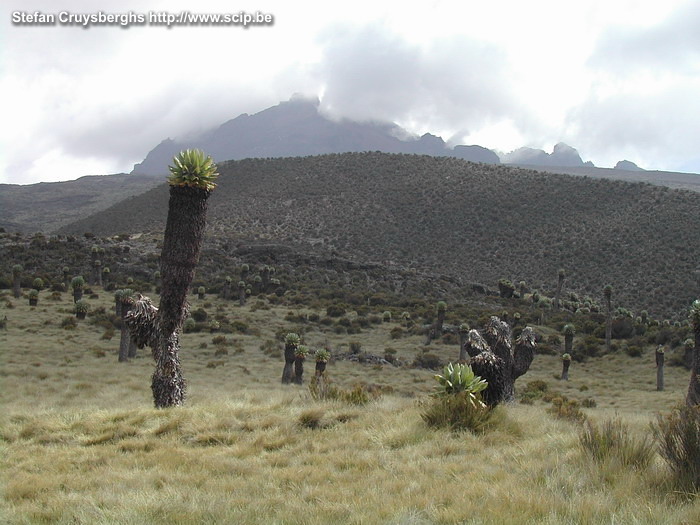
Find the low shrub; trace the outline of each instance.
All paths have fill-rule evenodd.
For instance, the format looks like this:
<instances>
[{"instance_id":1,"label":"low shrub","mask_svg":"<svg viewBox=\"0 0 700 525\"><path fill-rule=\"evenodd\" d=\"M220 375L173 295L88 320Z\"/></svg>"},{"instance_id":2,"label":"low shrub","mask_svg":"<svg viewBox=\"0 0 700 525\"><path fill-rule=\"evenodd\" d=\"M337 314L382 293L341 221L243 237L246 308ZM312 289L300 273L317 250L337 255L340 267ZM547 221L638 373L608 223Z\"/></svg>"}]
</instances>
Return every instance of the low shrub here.
<instances>
[{"instance_id":1,"label":"low shrub","mask_svg":"<svg viewBox=\"0 0 700 525\"><path fill-rule=\"evenodd\" d=\"M684 405L678 407L666 416L659 415L655 424L652 424L652 432L659 446L659 452L669 467L678 486L685 490L700 491L700 406L688 406Z\"/></svg>"},{"instance_id":2,"label":"low shrub","mask_svg":"<svg viewBox=\"0 0 700 525\"><path fill-rule=\"evenodd\" d=\"M66 330L71 330L76 329L78 325L77 320L74 316L69 316L71 317L65 317L61 322L61 328L65 329Z\"/></svg>"},{"instance_id":3,"label":"low shrub","mask_svg":"<svg viewBox=\"0 0 700 525\"><path fill-rule=\"evenodd\" d=\"M648 467L654 456L654 442L647 436L638 438L633 435L628 427L619 419L612 419L604 422L599 426L589 421L585 423L584 428L579 437L579 443L583 451L594 460L598 462L613 461L621 466L641 470Z\"/></svg>"},{"instance_id":4,"label":"low shrub","mask_svg":"<svg viewBox=\"0 0 700 525\"><path fill-rule=\"evenodd\" d=\"M587 416L581 411L579 402L574 399L570 399L565 396L558 396L551 400L552 405L548 410L549 413L560 419L563 419L578 423L586 422Z\"/></svg>"},{"instance_id":5,"label":"low shrub","mask_svg":"<svg viewBox=\"0 0 700 525\"><path fill-rule=\"evenodd\" d=\"M422 352L417 354L413 362L413 366L417 368L422 368L435 370L443 366L441 359L436 354Z\"/></svg>"},{"instance_id":6,"label":"low shrub","mask_svg":"<svg viewBox=\"0 0 700 525\"><path fill-rule=\"evenodd\" d=\"M476 433L482 433L494 427L502 418L503 413L500 407L492 408L482 403L476 405L466 391L456 394L429 398L421 414L421 418L429 427L438 428L447 428L454 431L467 430Z\"/></svg>"}]
</instances>

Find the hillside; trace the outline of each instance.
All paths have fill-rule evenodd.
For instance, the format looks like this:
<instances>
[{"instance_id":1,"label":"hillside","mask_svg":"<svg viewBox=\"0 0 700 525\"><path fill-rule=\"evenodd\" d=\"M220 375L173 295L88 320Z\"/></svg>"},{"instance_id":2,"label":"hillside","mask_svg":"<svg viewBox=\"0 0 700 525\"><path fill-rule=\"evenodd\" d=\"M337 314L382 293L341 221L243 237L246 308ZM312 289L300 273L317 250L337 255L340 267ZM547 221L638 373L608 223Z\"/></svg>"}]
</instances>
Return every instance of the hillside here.
<instances>
[{"instance_id":1,"label":"hillside","mask_svg":"<svg viewBox=\"0 0 700 525\"><path fill-rule=\"evenodd\" d=\"M107 208L127 197L143 193L158 183L151 177L118 174L103 176L87 176L71 181L25 185L0 184L0 226L7 231L24 233L41 231L48 232L79 219Z\"/></svg>"},{"instance_id":2,"label":"hillside","mask_svg":"<svg viewBox=\"0 0 700 525\"><path fill-rule=\"evenodd\" d=\"M530 289L553 290L559 267L567 271L566 289L598 298L604 285L613 284L617 303L663 317L677 315L700 294L698 260L689 247L700 246L700 194L644 184L550 174L496 165L474 164L451 158L373 153L281 159L254 159L221 163L219 184L210 201L208 240L223 239L232 246L243 243L281 244L305 252L383 264L387 268L428 270L452 277L461 283L482 282L493 287L501 277L526 282ZM63 233L91 232L98 235L162 230L167 209L167 187L163 185L61 229Z\"/></svg>"}]
</instances>

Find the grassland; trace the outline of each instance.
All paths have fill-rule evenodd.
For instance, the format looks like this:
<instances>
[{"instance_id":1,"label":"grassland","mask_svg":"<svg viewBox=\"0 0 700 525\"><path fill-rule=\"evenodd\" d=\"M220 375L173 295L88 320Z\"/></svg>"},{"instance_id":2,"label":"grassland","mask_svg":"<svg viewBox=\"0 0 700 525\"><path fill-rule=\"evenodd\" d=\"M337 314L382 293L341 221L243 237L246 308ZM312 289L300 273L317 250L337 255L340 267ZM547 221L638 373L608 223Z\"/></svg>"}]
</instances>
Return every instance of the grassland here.
<instances>
[{"instance_id":1,"label":"grassland","mask_svg":"<svg viewBox=\"0 0 700 525\"><path fill-rule=\"evenodd\" d=\"M212 298L192 299L193 310L199 307L247 323L247 333L226 334L227 345L214 345L215 332L183 333L181 357L190 392L185 408L154 410L149 386L153 363L144 349L129 363L117 363L118 330L110 340L106 327L84 320L72 331L60 327L63 319L72 315L72 299L65 293L60 301L50 301L43 292L38 307L29 307L25 298L0 301L0 318L7 316L6 330L0 330L0 455L2 459L1 523L289 523L422 524L445 523L699 523L700 502L676 490L660 457L641 470L592 462L577 444L581 425L551 416L548 403L513 404L503 408L503 422L494 430L481 435L427 429L419 414L434 385L431 370L331 361L328 374L341 389L362 383L383 394L365 405L312 400L306 385L281 386L282 354L260 348L279 333L299 328L290 318L309 310L263 304L241 307ZM598 406L582 410L594 421L620 416L636 437L646 435L657 411L667 411L684 398L689 373L681 368L667 368L665 392L656 392L653 348L646 348L639 359L618 353L572 365L569 383L555 380L561 365L557 356L539 355L516 387L538 379L571 398L593 398ZM347 351L349 341L360 341L365 351L382 356L386 347L395 348L400 359L411 361L423 346L420 335L390 339L395 322L376 324L356 335L339 334L318 325L304 335L311 348L327 345L336 353ZM458 346L434 343L430 351L446 359L457 358ZM94 307L113 308L111 292L89 300Z\"/></svg>"}]
</instances>

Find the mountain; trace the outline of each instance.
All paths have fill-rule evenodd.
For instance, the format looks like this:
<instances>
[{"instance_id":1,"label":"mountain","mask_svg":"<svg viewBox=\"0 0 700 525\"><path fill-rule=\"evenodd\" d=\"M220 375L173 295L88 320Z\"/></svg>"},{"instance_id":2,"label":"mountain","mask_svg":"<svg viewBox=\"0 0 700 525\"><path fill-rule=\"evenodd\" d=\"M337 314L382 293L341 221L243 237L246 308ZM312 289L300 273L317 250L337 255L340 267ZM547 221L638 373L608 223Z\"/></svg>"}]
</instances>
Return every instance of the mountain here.
<instances>
[{"instance_id":1,"label":"mountain","mask_svg":"<svg viewBox=\"0 0 700 525\"><path fill-rule=\"evenodd\" d=\"M442 274L467 287L474 281L493 286L501 277L525 281L531 288L552 290L560 267L567 271L566 290L598 298L605 284L613 284L616 303L666 316L682 310L700 294L700 267L687 246L700 246L700 193L644 184L575 176L557 175L500 165L476 164L453 158L372 152L272 159L251 159L219 163L220 181L210 200L207 238L229 246L254 245L284 247L300 252L406 269ZM163 185L61 229L61 233L106 235L162 231L167 213L168 186Z\"/></svg>"},{"instance_id":2,"label":"mountain","mask_svg":"<svg viewBox=\"0 0 700 525\"><path fill-rule=\"evenodd\" d=\"M504 155L501 159L503 163L530 166L553 167L571 167L586 166L593 167L592 162L584 163L576 149L564 143L559 143L555 145L551 154L546 153L544 150L524 147Z\"/></svg>"},{"instance_id":3,"label":"mountain","mask_svg":"<svg viewBox=\"0 0 700 525\"><path fill-rule=\"evenodd\" d=\"M150 177L121 174L97 176L86 176L71 181L25 185L0 184L0 227L11 232L48 232L109 207L127 197L140 194L163 182Z\"/></svg>"},{"instance_id":4,"label":"mountain","mask_svg":"<svg viewBox=\"0 0 700 525\"><path fill-rule=\"evenodd\" d=\"M441 138L427 133L418 139L402 140L397 137L406 136L406 132L394 124L386 123L361 123L348 120L333 121L319 111L319 99L293 98L253 115L243 114L206 133L194 141L179 142L169 138L163 141L150 152L142 162L135 165L132 173L144 175L165 175L172 158L182 149L194 147L202 149L218 161L254 158L304 156L331 153L378 151L390 153L413 153L440 156L454 156L475 162L500 163L499 158L494 152L479 146L459 146L454 149L447 146Z\"/></svg>"},{"instance_id":5,"label":"mountain","mask_svg":"<svg viewBox=\"0 0 700 525\"><path fill-rule=\"evenodd\" d=\"M644 169L639 167L633 162L626 160L621 160L615 165L614 169L618 170L635 171L645 171Z\"/></svg>"}]
</instances>

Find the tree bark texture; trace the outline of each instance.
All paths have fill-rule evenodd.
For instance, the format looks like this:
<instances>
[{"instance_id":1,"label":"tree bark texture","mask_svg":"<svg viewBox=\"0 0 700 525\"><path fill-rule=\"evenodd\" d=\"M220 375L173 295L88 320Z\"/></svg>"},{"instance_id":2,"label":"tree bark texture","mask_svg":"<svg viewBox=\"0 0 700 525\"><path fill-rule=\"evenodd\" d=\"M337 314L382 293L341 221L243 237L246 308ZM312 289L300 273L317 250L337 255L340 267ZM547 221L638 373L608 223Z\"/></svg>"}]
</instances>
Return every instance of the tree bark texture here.
<instances>
[{"instance_id":1,"label":"tree bark texture","mask_svg":"<svg viewBox=\"0 0 700 525\"><path fill-rule=\"evenodd\" d=\"M211 192L202 188L171 186L168 214L161 257L161 271L162 283L160 304L158 309L159 339L154 354L156 365L152 380L152 389L156 407L180 406L185 402L186 384L181 369L179 357L179 333L188 312L187 293L193 279L199 258L206 222L207 200Z\"/></svg>"},{"instance_id":2,"label":"tree bark texture","mask_svg":"<svg viewBox=\"0 0 700 525\"><path fill-rule=\"evenodd\" d=\"M295 376L294 379L294 383L300 385L303 383L304 359L300 358L295 358L294 365L294 372Z\"/></svg>"},{"instance_id":3,"label":"tree bark texture","mask_svg":"<svg viewBox=\"0 0 700 525\"><path fill-rule=\"evenodd\" d=\"M606 349L607 353L611 351L611 343L612 323L611 300L612 299L608 296L605 297L607 314L606 319L606 329L605 333Z\"/></svg>"},{"instance_id":4,"label":"tree bark texture","mask_svg":"<svg viewBox=\"0 0 700 525\"><path fill-rule=\"evenodd\" d=\"M460 344L460 349L458 362L462 363L466 363L468 358L467 347L466 347L468 336L468 331L460 330L459 334Z\"/></svg>"},{"instance_id":5,"label":"tree bark texture","mask_svg":"<svg viewBox=\"0 0 700 525\"><path fill-rule=\"evenodd\" d=\"M690 406L700 405L700 381L697 379L700 374L700 331L697 326L694 329L694 341L693 362L691 370L691 375L688 392L686 399L686 404Z\"/></svg>"},{"instance_id":6,"label":"tree bark texture","mask_svg":"<svg viewBox=\"0 0 700 525\"><path fill-rule=\"evenodd\" d=\"M157 309L147 297L138 298L126 318L133 339L138 347L151 346L155 365L151 386L156 408L162 408L183 405L186 394L186 383L182 373L179 356L179 334L183 323L188 314L187 293L193 279L200 252L206 221L207 200L211 192L200 188L171 186L168 215L161 258L161 302Z\"/></svg>"},{"instance_id":7,"label":"tree bark texture","mask_svg":"<svg viewBox=\"0 0 700 525\"><path fill-rule=\"evenodd\" d=\"M536 344L534 331L530 327L526 327L513 345L511 338L511 333L509 325L493 315L483 331L471 330L467 336L465 347L471 357L470 364L474 372L488 382L488 387L483 391L483 401L492 407L501 402L508 402L514 400L514 383L517 378L526 373L534 357L534 351Z\"/></svg>"},{"instance_id":8,"label":"tree bark texture","mask_svg":"<svg viewBox=\"0 0 700 525\"><path fill-rule=\"evenodd\" d=\"M292 382L294 378L294 369L295 357L296 345L290 344L285 344L285 348L284 353L285 362L283 370L282 380L281 380L283 384L288 384Z\"/></svg>"},{"instance_id":9,"label":"tree bark texture","mask_svg":"<svg viewBox=\"0 0 700 525\"><path fill-rule=\"evenodd\" d=\"M571 360L569 359L564 359L562 362L562 369L561 380L569 381L569 370L571 362Z\"/></svg>"},{"instance_id":10,"label":"tree bark texture","mask_svg":"<svg viewBox=\"0 0 700 525\"><path fill-rule=\"evenodd\" d=\"M553 302L553 307L555 310L559 310L560 306L561 293L563 286L564 281L564 277L560 273L558 277L557 287L555 292L555 296Z\"/></svg>"},{"instance_id":11,"label":"tree bark texture","mask_svg":"<svg viewBox=\"0 0 700 525\"><path fill-rule=\"evenodd\" d=\"M663 351L660 352L658 348L655 354L656 360L657 375L656 379L657 385L657 391L664 391L664 367L665 355Z\"/></svg>"}]
</instances>

